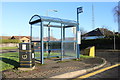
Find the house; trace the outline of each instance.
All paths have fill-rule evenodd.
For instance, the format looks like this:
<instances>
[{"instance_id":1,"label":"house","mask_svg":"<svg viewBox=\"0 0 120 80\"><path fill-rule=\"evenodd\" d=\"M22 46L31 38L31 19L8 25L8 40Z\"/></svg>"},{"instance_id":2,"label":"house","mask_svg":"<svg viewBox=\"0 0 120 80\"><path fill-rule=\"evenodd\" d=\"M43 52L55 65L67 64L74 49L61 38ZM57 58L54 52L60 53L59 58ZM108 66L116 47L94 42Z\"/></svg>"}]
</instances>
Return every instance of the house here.
<instances>
[{"instance_id":1,"label":"house","mask_svg":"<svg viewBox=\"0 0 120 80\"><path fill-rule=\"evenodd\" d=\"M74 37L66 37L65 40L68 41L73 41L77 39Z\"/></svg>"},{"instance_id":2,"label":"house","mask_svg":"<svg viewBox=\"0 0 120 80\"><path fill-rule=\"evenodd\" d=\"M32 37L32 40L35 41L40 41L40 38L38 37ZM50 37L50 41L57 41L57 39L51 36ZM48 41L48 37L44 37L43 40L44 41Z\"/></svg>"},{"instance_id":3,"label":"house","mask_svg":"<svg viewBox=\"0 0 120 80\"><path fill-rule=\"evenodd\" d=\"M12 37L10 36L0 36L0 39L10 39Z\"/></svg>"},{"instance_id":4,"label":"house","mask_svg":"<svg viewBox=\"0 0 120 80\"><path fill-rule=\"evenodd\" d=\"M55 38L51 36L50 35L50 40L53 41L57 41L59 40ZM43 39L44 41L48 41L48 37L44 37Z\"/></svg>"},{"instance_id":5,"label":"house","mask_svg":"<svg viewBox=\"0 0 120 80\"><path fill-rule=\"evenodd\" d=\"M95 29L89 32L82 35L82 39L94 39L103 38L107 36L113 35L113 32L107 29L103 28L99 28Z\"/></svg>"},{"instance_id":6,"label":"house","mask_svg":"<svg viewBox=\"0 0 120 80\"><path fill-rule=\"evenodd\" d=\"M16 39L20 40L20 42L26 43L30 42L30 36L13 36L9 39Z\"/></svg>"}]
</instances>

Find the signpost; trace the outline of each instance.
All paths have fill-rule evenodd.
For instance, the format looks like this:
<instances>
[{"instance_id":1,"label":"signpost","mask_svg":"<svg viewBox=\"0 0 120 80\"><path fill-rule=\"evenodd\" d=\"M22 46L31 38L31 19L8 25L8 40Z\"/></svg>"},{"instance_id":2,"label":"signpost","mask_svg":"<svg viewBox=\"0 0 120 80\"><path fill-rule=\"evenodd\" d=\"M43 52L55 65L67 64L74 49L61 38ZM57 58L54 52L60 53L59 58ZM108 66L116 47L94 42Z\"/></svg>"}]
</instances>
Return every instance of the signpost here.
<instances>
[{"instance_id":1,"label":"signpost","mask_svg":"<svg viewBox=\"0 0 120 80\"><path fill-rule=\"evenodd\" d=\"M77 57L79 60L80 52L80 48L81 40L80 35L81 37L79 26L79 13L82 13L83 11L82 7L78 7L77 10L77 24L78 22L77 29Z\"/></svg>"}]
</instances>

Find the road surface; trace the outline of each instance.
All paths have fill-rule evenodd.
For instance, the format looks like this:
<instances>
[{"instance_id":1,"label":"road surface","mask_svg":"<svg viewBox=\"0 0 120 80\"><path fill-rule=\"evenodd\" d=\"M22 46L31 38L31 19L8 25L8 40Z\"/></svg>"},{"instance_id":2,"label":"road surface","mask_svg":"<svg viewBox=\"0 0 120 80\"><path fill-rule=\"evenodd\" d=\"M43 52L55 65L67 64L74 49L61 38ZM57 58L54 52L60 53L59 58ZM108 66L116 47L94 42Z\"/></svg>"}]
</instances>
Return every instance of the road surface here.
<instances>
[{"instance_id":1,"label":"road surface","mask_svg":"<svg viewBox=\"0 0 120 80\"><path fill-rule=\"evenodd\" d=\"M88 73L78 77L76 80L80 80L81 77L82 79L83 80L120 80L120 51L114 51L116 52L110 51L97 51L96 54L97 57L101 57L106 59L107 60L107 64L102 68L98 70Z\"/></svg>"},{"instance_id":2,"label":"road surface","mask_svg":"<svg viewBox=\"0 0 120 80\"><path fill-rule=\"evenodd\" d=\"M120 64L115 64L117 65L114 65L104 68L94 71L90 73L88 73L82 76L78 77L79 78L85 80L94 80L92 79L97 80L102 80L106 79L113 80L119 80L120 78L120 74L119 76L120 72L119 73L120 69Z\"/></svg>"}]
</instances>

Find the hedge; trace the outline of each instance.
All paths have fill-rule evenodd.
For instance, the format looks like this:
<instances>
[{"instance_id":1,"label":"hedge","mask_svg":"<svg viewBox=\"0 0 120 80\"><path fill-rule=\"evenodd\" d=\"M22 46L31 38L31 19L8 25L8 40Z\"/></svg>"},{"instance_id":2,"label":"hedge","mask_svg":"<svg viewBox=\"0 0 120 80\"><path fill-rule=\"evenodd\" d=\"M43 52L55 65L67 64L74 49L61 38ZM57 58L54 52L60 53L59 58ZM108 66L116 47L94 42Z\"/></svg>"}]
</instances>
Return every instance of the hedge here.
<instances>
[{"instance_id":1,"label":"hedge","mask_svg":"<svg viewBox=\"0 0 120 80\"><path fill-rule=\"evenodd\" d=\"M105 38L101 39L97 39L87 40L82 40L81 45L80 43L80 48L83 49L84 49L90 46L95 46L97 50L98 49L113 49L114 42L114 38ZM120 43L120 37L118 37L115 39L116 45L116 49L120 49L119 45Z\"/></svg>"},{"instance_id":2,"label":"hedge","mask_svg":"<svg viewBox=\"0 0 120 80\"><path fill-rule=\"evenodd\" d=\"M0 43L20 43L20 40L16 39L1 39Z\"/></svg>"}]
</instances>

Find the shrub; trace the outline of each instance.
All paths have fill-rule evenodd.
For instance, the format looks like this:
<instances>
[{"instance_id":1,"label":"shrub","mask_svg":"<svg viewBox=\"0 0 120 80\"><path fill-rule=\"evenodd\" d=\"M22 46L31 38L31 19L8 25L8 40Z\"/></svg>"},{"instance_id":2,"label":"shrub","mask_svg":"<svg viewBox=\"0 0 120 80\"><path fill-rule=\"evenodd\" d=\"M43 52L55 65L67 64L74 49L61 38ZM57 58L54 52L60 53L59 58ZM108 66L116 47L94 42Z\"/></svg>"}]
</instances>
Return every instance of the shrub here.
<instances>
[{"instance_id":1,"label":"shrub","mask_svg":"<svg viewBox=\"0 0 120 80\"><path fill-rule=\"evenodd\" d=\"M1 43L20 43L20 40L16 39L2 39L0 42Z\"/></svg>"},{"instance_id":2,"label":"shrub","mask_svg":"<svg viewBox=\"0 0 120 80\"><path fill-rule=\"evenodd\" d=\"M107 38L97 39L86 40L82 40L81 45L80 43L80 48L83 49L84 49L90 46L95 46L97 50L98 49L113 49L114 41L113 37L109 38L111 37ZM120 37L116 37L115 42L116 40L116 49L120 49L119 47L120 41L119 42L120 38Z\"/></svg>"}]
</instances>

